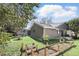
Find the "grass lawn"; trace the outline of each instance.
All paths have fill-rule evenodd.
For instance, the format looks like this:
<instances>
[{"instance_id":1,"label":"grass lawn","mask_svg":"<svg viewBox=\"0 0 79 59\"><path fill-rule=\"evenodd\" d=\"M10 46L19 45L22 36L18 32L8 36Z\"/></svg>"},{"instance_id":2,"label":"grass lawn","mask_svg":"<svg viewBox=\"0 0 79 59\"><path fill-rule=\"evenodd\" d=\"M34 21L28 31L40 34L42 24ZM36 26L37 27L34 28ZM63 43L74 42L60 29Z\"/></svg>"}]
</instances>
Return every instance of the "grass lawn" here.
<instances>
[{"instance_id":1,"label":"grass lawn","mask_svg":"<svg viewBox=\"0 0 79 59\"><path fill-rule=\"evenodd\" d=\"M20 54L20 49L22 42L25 46L25 44L32 45L30 44L34 43L39 46L37 47L40 48L44 47L44 44L33 39L27 36L26 37L22 37L21 40L18 40L12 39L5 48L4 54L5 53L7 55L12 55L12 56L16 55L19 56Z\"/></svg>"},{"instance_id":2,"label":"grass lawn","mask_svg":"<svg viewBox=\"0 0 79 59\"><path fill-rule=\"evenodd\" d=\"M77 46L64 53L64 56L79 56L79 40L75 40L74 43L74 44Z\"/></svg>"},{"instance_id":3,"label":"grass lawn","mask_svg":"<svg viewBox=\"0 0 79 59\"><path fill-rule=\"evenodd\" d=\"M2 52L6 54L4 55L11 56L15 56L13 55L19 56L20 54L20 49L22 42L25 46L25 44L30 45L33 43L34 43L39 46L37 47L40 48L44 47L44 44L41 42L37 40L35 40L28 36L25 37L21 37L21 40L11 39L11 40L7 45L5 48L4 52ZM69 50L62 55L67 56L79 56L79 40L75 40L74 43L74 44L77 46ZM48 42L52 44L53 43L57 43L53 40L51 40Z\"/></svg>"}]
</instances>

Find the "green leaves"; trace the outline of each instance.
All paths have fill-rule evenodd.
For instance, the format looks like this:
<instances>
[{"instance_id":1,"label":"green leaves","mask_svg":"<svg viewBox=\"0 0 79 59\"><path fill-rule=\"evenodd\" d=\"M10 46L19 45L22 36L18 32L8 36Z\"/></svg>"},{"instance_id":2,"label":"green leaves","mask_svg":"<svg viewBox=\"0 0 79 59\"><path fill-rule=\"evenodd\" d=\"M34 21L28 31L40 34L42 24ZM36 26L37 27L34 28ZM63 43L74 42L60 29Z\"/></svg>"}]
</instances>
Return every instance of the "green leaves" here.
<instances>
[{"instance_id":1,"label":"green leaves","mask_svg":"<svg viewBox=\"0 0 79 59\"><path fill-rule=\"evenodd\" d=\"M14 4L0 4L0 27L1 27L5 30L9 32L16 32L24 27L28 20L28 19L32 19L34 17L32 15L33 11L33 7L39 4L31 4L33 3L29 4L30 3L24 4L16 4L12 3Z\"/></svg>"},{"instance_id":2,"label":"green leaves","mask_svg":"<svg viewBox=\"0 0 79 59\"><path fill-rule=\"evenodd\" d=\"M73 38L77 38L77 34L79 33L79 18L75 18L71 20L68 22L64 24L67 24L69 27L69 29L74 31L75 33L75 37Z\"/></svg>"},{"instance_id":3,"label":"green leaves","mask_svg":"<svg viewBox=\"0 0 79 59\"><path fill-rule=\"evenodd\" d=\"M10 40L12 35L9 33L4 32L0 32L0 51L1 55L4 55L5 53L5 48L7 45L7 44Z\"/></svg>"},{"instance_id":4,"label":"green leaves","mask_svg":"<svg viewBox=\"0 0 79 59\"><path fill-rule=\"evenodd\" d=\"M48 35L45 35L44 40L48 40Z\"/></svg>"},{"instance_id":5,"label":"green leaves","mask_svg":"<svg viewBox=\"0 0 79 59\"><path fill-rule=\"evenodd\" d=\"M49 37L48 35L45 35L44 40L45 44L48 45L48 41Z\"/></svg>"},{"instance_id":6,"label":"green leaves","mask_svg":"<svg viewBox=\"0 0 79 59\"><path fill-rule=\"evenodd\" d=\"M0 44L3 44L8 43L6 42L10 40L12 35L9 33L4 32L0 32Z\"/></svg>"},{"instance_id":7,"label":"green leaves","mask_svg":"<svg viewBox=\"0 0 79 59\"><path fill-rule=\"evenodd\" d=\"M79 18L75 18L73 19L68 22L67 23L70 29L76 32L78 32L79 30Z\"/></svg>"}]
</instances>

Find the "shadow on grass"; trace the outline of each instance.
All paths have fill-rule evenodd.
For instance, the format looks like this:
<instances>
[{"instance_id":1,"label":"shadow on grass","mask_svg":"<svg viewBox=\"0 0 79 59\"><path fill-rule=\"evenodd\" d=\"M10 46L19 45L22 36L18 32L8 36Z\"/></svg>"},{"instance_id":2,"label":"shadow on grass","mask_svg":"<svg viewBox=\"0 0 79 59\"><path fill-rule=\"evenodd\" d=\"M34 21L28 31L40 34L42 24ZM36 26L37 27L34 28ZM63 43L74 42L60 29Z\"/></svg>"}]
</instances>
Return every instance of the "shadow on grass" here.
<instances>
[{"instance_id":1,"label":"shadow on grass","mask_svg":"<svg viewBox=\"0 0 79 59\"><path fill-rule=\"evenodd\" d=\"M48 44L52 44L60 42L59 41L59 39L49 39L48 42Z\"/></svg>"},{"instance_id":2,"label":"shadow on grass","mask_svg":"<svg viewBox=\"0 0 79 59\"><path fill-rule=\"evenodd\" d=\"M39 38L35 38L30 36L32 38L36 41L40 42L44 44L44 40Z\"/></svg>"},{"instance_id":3,"label":"shadow on grass","mask_svg":"<svg viewBox=\"0 0 79 59\"><path fill-rule=\"evenodd\" d=\"M48 39L48 41L47 41L49 45L52 44L59 42L59 39ZM39 38L35 38L30 36L32 38L37 41L42 43L45 44L45 41L44 40Z\"/></svg>"}]
</instances>

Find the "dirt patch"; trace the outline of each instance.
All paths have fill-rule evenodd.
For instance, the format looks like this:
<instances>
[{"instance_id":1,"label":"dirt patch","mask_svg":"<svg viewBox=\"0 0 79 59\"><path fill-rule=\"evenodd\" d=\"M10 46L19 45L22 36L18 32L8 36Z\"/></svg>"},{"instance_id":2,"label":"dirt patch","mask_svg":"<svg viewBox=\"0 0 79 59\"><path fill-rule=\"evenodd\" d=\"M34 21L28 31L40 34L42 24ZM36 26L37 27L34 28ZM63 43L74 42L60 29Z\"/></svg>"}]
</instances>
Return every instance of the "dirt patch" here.
<instances>
[{"instance_id":1,"label":"dirt patch","mask_svg":"<svg viewBox=\"0 0 79 59\"><path fill-rule=\"evenodd\" d=\"M31 54L30 52L30 55L35 56L55 56L61 54L63 52L64 52L73 46L73 44L71 43L56 43L56 44L48 46L44 48L40 49L38 49L38 52L36 51L33 52L33 50ZM32 55L32 53L33 53L33 54Z\"/></svg>"}]
</instances>

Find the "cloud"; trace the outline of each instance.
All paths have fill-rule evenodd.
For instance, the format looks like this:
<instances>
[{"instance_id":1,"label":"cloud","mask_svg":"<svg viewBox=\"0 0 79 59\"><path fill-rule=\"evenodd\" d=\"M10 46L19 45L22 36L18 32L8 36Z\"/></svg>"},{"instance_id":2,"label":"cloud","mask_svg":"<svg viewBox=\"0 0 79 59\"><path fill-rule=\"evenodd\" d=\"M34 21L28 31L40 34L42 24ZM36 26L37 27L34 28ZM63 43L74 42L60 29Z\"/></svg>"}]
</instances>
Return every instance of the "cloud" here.
<instances>
[{"instance_id":1,"label":"cloud","mask_svg":"<svg viewBox=\"0 0 79 59\"><path fill-rule=\"evenodd\" d=\"M71 11L77 11L77 7L73 6L69 6L65 7L65 8Z\"/></svg>"},{"instance_id":2,"label":"cloud","mask_svg":"<svg viewBox=\"0 0 79 59\"><path fill-rule=\"evenodd\" d=\"M36 14L39 14L37 15L41 17L42 15L42 17L49 16L47 15L55 12L61 11L62 7L58 5L44 5L43 7L39 8L40 9L36 11Z\"/></svg>"},{"instance_id":3,"label":"cloud","mask_svg":"<svg viewBox=\"0 0 79 59\"><path fill-rule=\"evenodd\" d=\"M77 12L78 8L75 6L64 6L64 7L60 5L43 5L43 6L38 8L38 10L35 10L34 16L36 16L38 18L51 18L52 22L64 22L69 20L70 19L77 17Z\"/></svg>"},{"instance_id":4,"label":"cloud","mask_svg":"<svg viewBox=\"0 0 79 59\"><path fill-rule=\"evenodd\" d=\"M76 15L77 17L76 12L70 11L65 11L63 12L58 12L53 14L53 15L56 19L57 17L59 18L63 17L61 18L66 17L76 17Z\"/></svg>"}]
</instances>

